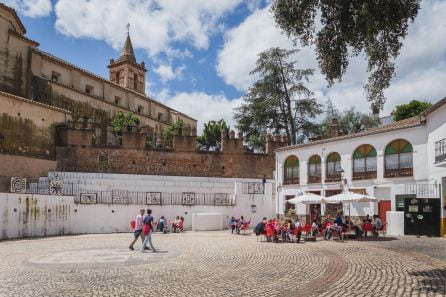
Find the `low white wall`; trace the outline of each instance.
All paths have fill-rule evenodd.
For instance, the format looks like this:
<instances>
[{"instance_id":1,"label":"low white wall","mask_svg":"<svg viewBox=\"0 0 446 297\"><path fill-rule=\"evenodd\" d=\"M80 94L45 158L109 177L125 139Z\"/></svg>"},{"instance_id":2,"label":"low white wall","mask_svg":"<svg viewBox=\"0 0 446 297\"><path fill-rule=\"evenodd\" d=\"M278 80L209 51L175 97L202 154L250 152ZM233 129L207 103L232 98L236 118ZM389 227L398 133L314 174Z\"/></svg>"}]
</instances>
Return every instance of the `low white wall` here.
<instances>
[{"instance_id":1,"label":"low white wall","mask_svg":"<svg viewBox=\"0 0 446 297\"><path fill-rule=\"evenodd\" d=\"M214 231L223 230L227 228L228 217L220 213L192 213L192 231Z\"/></svg>"},{"instance_id":2,"label":"low white wall","mask_svg":"<svg viewBox=\"0 0 446 297\"><path fill-rule=\"evenodd\" d=\"M403 236L404 234L404 212L398 211L388 211L386 214L387 230L386 230L388 235L395 236Z\"/></svg>"},{"instance_id":3,"label":"low white wall","mask_svg":"<svg viewBox=\"0 0 446 297\"><path fill-rule=\"evenodd\" d=\"M140 209L152 209L156 221L163 215L168 220L174 220L176 216L184 216L184 229L192 229L192 213L219 213L226 218L231 216L240 217L241 215L255 223L260 221L264 217L274 217L274 201L271 197L271 186L268 191L265 195L239 194L236 198L236 206L210 206L154 205L150 206L144 205L120 205L98 204L93 205L74 203L73 196L53 196L29 194L20 194L0 193L0 213L2 217L0 221L0 240L25 237L70 234L97 233L130 232L130 221L134 220ZM251 205L255 205L255 213L252 213ZM227 222L223 222L222 228L227 228Z\"/></svg>"},{"instance_id":4,"label":"low white wall","mask_svg":"<svg viewBox=\"0 0 446 297\"><path fill-rule=\"evenodd\" d=\"M60 197L40 195L24 194L14 194L0 193L0 211L1 215L0 224L0 239L55 235L72 234L71 225L72 227L71 216L73 209L73 197Z\"/></svg>"}]
</instances>

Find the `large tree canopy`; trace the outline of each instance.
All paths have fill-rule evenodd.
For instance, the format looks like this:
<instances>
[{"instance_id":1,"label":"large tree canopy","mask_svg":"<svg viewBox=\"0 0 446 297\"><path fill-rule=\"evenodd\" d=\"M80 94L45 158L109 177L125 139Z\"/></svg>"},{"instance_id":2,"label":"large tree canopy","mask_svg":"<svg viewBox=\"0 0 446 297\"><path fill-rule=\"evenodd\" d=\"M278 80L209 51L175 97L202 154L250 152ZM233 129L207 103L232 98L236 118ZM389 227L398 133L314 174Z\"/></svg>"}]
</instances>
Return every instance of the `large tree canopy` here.
<instances>
[{"instance_id":1,"label":"large tree canopy","mask_svg":"<svg viewBox=\"0 0 446 297\"><path fill-rule=\"evenodd\" d=\"M372 109L376 111L382 108L385 101L384 91L389 85L395 71L394 60L398 55L402 45L402 40L407 34L408 26L416 17L419 9L421 0L344 0L340 1L328 0L273 0L272 9L276 22L286 32L288 36L293 38L295 43L300 42L304 46L315 44L318 63L330 86L337 80L341 80L349 64L349 58L365 52L368 62L368 70L370 74L365 89L367 93L367 99L372 102Z\"/></svg>"},{"instance_id":2,"label":"large tree canopy","mask_svg":"<svg viewBox=\"0 0 446 297\"><path fill-rule=\"evenodd\" d=\"M284 132L287 136L290 144L296 144L298 141L298 134L304 133L304 128L311 124L310 120L320 113L320 106L313 97L312 93L304 84L313 73L313 69L296 69L296 62L290 61L290 57L298 50L286 50L278 48L272 48L259 54L255 69L250 73L259 75L259 80L254 83L245 96L245 101L239 108L235 109L234 117L237 123L237 128L242 131L250 144L255 148L259 148L263 140L266 133L280 134Z\"/></svg>"}]
</instances>

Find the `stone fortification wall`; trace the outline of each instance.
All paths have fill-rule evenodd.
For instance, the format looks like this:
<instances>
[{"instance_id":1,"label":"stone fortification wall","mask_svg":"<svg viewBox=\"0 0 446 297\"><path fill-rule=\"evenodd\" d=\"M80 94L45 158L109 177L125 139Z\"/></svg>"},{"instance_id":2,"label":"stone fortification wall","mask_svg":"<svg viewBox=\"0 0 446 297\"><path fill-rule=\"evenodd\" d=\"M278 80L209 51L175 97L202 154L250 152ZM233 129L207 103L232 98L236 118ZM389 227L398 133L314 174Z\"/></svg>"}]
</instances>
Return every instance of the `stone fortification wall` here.
<instances>
[{"instance_id":1,"label":"stone fortification wall","mask_svg":"<svg viewBox=\"0 0 446 297\"><path fill-rule=\"evenodd\" d=\"M238 139L234 137L234 133L230 133L229 138L225 133L222 137L222 152L196 151L196 137L176 135L173 140L173 146L171 150L149 150L145 149L144 133L125 132L122 138L122 146L118 147L97 146L91 145L93 130L68 129L63 132L64 147L57 147L57 171L90 172L99 172L133 174L191 176L227 177L248 178L272 178L275 164L273 149L286 144L285 140L267 138L267 154L256 154L243 151L243 141L240 134Z\"/></svg>"}]
</instances>

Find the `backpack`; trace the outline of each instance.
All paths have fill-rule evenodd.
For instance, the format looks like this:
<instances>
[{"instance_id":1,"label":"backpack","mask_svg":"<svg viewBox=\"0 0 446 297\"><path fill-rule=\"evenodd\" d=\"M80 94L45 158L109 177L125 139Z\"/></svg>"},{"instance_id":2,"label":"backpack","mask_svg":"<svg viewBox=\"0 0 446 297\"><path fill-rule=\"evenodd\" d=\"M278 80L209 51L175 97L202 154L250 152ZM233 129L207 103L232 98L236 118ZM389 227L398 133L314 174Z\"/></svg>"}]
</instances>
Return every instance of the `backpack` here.
<instances>
[{"instance_id":1,"label":"backpack","mask_svg":"<svg viewBox=\"0 0 446 297\"><path fill-rule=\"evenodd\" d=\"M295 223L292 222L290 225L290 229L292 230L295 229Z\"/></svg>"}]
</instances>

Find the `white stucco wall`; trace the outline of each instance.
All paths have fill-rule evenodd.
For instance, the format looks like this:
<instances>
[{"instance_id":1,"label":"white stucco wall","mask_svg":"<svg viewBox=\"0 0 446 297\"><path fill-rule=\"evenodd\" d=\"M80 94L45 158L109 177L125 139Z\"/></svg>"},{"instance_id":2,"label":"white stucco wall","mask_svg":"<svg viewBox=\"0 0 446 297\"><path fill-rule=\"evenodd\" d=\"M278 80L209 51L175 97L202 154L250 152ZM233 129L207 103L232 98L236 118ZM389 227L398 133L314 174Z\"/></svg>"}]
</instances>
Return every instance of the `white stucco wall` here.
<instances>
[{"instance_id":1,"label":"white stucco wall","mask_svg":"<svg viewBox=\"0 0 446 297\"><path fill-rule=\"evenodd\" d=\"M284 210L284 197L287 195L294 195L298 192L307 191L319 191L340 189L340 182L324 182L316 184L307 184L308 161L311 156L317 154L322 158L322 181L325 180L325 162L328 155L333 152L339 153L341 157L341 167L344 171L344 178L347 178L349 189L365 189L369 195L375 195L375 191L379 192L378 188L383 187L390 188L388 197L377 197L383 200L392 200L392 204L394 203L393 198L395 194L404 194L404 184L416 181L422 181L427 182L428 178L428 172L426 148L426 130L425 126L411 128L384 133L335 141L277 152L277 184L280 185L277 190L277 195L279 199L277 212L282 214ZM384 178L384 151L387 145L392 141L397 139L405 139L411 143L413 147L413 153L414 177L389 178ZM352 181L353 164L353 160L352 156L356 148L363 144L370 144L377 150L377 178L369 180ZM290 155L294 155L298 157L300 162L300 185L283 185L283 166L285 161ZM369 212L369 214L377 213L377 207L375 202L366 207L355 205L351 208L351 216L360 215L365 212ZM305 212L305 206L298 206L298 212Z\"/></svg>"},{"instance_id":2,"label":"white stucco wall","mask_svg":"<svg viewBox=\"0 0 446 297\"><path fill-rule=\"evenodd\" d=\"M138 176L143 180L137 180L136 176L125 175L66 173L66 179L60 178L65 181L76 181L92 189L102 189L114 184L116 189L124 190L155 191L218 193L229 192L236 201L236 206L180 205L124 205L102 204L86 204L74 203L74 196L49 196L41 195L0 193L0 212L2 216L0 223L0 239L17 238L28 236L38 236L68 234L130 232L130 221L134 220L140 209L152 209L155 220L159 220L160 216L165 216L167 220L174 220L177 215L185 217L184 228L190 230L192 226L192 213L198 213L202 214L219 213L223 217L228 218L232 216L239 217L243 215L246 219L251 219L253 225L261 220L264 216L269 218L275 216L275 201L272 194L272 184L269 180L265 185L265 194L244 194L242 190L242 183L255 180L184 177ZM252 205L255 205L256 212L252 213ZM222 226L227 227L226 221ZM94 175L98 179L91 179ZM102 176L102 180L98 177ZM123 179L124 175L127 179Z\"/></svg>"}]
</instances>

